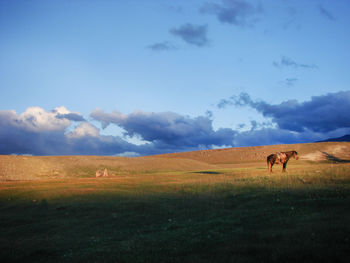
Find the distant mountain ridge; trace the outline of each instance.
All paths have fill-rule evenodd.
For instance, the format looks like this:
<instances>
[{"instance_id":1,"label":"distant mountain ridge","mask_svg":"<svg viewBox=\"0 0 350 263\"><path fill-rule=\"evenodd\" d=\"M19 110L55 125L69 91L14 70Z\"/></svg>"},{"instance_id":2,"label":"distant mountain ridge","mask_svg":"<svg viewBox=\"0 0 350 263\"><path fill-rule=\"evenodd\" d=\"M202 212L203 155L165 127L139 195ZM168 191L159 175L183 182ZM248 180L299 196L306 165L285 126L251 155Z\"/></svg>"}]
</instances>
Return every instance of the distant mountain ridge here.
<instances>
[{"instance_id":1,"label":"distant mountain ridge","mask_svg":"<svg viewBox=\"0 0 350 263\"><path fill-rule=\"evenodd\" d=\"M348 134L341 137L335 138L330 138L325 140L319 141L317 142L350 142L350 134Z\"/></svg>"}]
</instances>

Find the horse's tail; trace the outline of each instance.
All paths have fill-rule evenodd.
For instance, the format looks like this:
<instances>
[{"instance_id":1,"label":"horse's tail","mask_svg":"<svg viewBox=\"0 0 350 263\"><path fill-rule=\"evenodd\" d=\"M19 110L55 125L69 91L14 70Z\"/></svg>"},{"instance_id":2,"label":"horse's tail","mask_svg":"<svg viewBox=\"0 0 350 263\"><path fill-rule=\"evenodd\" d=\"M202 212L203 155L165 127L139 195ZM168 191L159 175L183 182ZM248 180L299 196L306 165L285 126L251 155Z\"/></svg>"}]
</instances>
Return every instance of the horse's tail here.
<instances>
[{"instance_id":1,"label":"horse's tail","mask_svg":"<svg viewBox=\"0 0 350 263\"><path fill-rule=\"evenodd\" d=\"M274 154L270 154L267 158L266 162L267 160L267 167L269 172L272 172L272 169L273 161L272 161Z\"/></svg>"},{"instance_id":2,"label":"horse's tail","mask_svg":"<svg viewBox=\"0 0 350 263\"><path fill-rule=\"evenodd\" d=\"M267 167L269 171L270 169L270 161L271 155L269 155L266 160L267 162Z\"/></svg>"},{"instance_id":3,"label":"horse's tail","mask_svg":"<svg viewBox=\"0 0 350 263\"><path fill-rule=\"evenodd\" d=\"M267 164L269 164L270 160L273 156L273 154L269 154L271 155L267 156Z\"/></svg>"}]
</instances>

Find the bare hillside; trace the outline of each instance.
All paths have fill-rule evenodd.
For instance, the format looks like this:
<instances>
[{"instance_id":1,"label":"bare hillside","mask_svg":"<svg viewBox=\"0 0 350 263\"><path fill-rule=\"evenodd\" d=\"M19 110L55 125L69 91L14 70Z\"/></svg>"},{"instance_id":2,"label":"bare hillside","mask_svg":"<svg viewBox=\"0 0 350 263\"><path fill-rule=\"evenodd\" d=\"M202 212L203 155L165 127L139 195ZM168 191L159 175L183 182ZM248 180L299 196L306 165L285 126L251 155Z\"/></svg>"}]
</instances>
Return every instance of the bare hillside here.
<instances>
[{"instance_id":1,"label":"bare hillside","mask_svg":"<svg viewBox=\"0 0 350 263\"><path fill-rule=\"evenodd\" d=\"M350 159L350 142L323 142L321 143L291 144L285 145L260 146L252 147L244 147L197 151L158 155L157 158L165 158L169 159L174 158L182 158L196 160L210 164L214 164L218 165L225 164L242 164L248 162L265 161L268 155L280 151L285 151L296 150L298 153L301 160L320 161L327 160L332 160L336 161L337 159L342 160L346 160Z\"/></svg>"},{"instance_id":2,"label":"bare hillside","mask_svg":"<svg viewBox=\"0 0 350 263\"><path fill-rule=\"evenodd\" d=\"M134 173L144 173L155 172L214 169L215 165L210 164L196 160L179 158L166 160L156 157L116 157L94 156L13 156L0 156L0 180L32 180L44 178L88 177L94 177L97 170L103 169L107 168L111 175L126 175Z\"/></svg>"},{"instance_id":3,"label":"bare hillside","mask_svg":"<svg viewBox=\"0 0 350 263\"><path fill-rule=\"evenodd\" d=\"M111 176L125 176L137 173L148 173L205 170L241 167L245 167L252 165L265 166L266 156L277 151L283 151L296 150L299 154L300 160L317 162L326 160L336 162L348 162L350 159L350 142L325 142L323 143L318 143L248 147L207 150L159 155L143 157L116 157L94 156L51 156L47 157L37 156L0 156L0 181L9 180L30 180L54 178L66 178L95 177L95 171L107 168Z\"/></svg>"}]
</instances>

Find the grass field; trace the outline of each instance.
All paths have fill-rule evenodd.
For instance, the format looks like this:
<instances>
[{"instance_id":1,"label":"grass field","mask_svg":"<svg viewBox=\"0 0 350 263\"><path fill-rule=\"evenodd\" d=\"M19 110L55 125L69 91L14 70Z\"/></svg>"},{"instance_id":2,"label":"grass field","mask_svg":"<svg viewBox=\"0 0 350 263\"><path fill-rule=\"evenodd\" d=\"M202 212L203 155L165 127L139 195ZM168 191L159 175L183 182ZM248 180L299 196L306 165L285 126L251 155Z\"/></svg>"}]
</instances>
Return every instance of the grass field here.
<instances>
[{"instance_id":1,"label":"grass field","mask_svg":"<svg viewBox=\"0 0 350 263\"><path fill-rule=\"evenodd\" d=\"M36 157L4 156L0 157L3 180L0 184L0 262L331 262L350 262L350 159L348 143L325 144L296 145L300 154L300 161L291 160L287 168L287 173L280 173L281 166L274 167L274 173L268 175L264 158L266 151L274 152L279 146L216 150L129 159L116 159L104 157ZM113 176L106 178L94 178L94 169L108 167ZM325 158L310 161L321 152ZM42 163L47 166L36 169L29 168ZM5 176L3 171L13 171Z\"/></svg>"}]
</instances>

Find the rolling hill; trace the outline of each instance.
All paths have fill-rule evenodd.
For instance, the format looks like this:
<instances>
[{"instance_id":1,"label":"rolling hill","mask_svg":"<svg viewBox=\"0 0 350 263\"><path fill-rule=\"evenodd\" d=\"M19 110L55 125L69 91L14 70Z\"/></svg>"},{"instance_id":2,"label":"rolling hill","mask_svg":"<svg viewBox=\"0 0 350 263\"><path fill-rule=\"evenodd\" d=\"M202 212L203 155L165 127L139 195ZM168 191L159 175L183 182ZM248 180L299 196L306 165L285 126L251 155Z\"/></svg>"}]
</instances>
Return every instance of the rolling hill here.
<instances>
[{"instance_id":1,"label":"rolling hill","mask_svg":"<svg viewBox=\"0 0 350 263\"><path fill-rule=\"evenodd\" d=\"M118 157L96 156L20 156L6 155L0 156L0 180L32 180L54 178L71 178L94 177L97 170L107 168L111 175L125 176L137 173L153 173L158 172L226 169L242 167L257 166L265 167L266 156L277 151L281 151L296 150L299 154L300 160L309 161L341 161L350 159L350 143L346 142L326 142L322 143L316 143L247 147L218 149L176 153L141 157Z\"/></svg>"}]
</instances>

